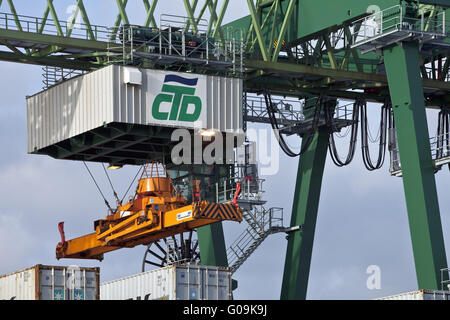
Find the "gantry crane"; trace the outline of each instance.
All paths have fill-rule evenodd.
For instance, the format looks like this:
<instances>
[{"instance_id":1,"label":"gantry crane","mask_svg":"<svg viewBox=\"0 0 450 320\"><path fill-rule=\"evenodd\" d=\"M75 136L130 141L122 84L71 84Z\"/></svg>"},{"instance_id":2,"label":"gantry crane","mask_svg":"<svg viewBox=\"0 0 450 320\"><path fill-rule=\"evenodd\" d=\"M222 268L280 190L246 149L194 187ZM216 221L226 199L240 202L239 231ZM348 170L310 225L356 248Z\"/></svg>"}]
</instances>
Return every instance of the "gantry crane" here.
<instances>
[{"instance_id":1,"label":"gantry crane","mask_svg":"<svg viewBox=\"0 0 450 320\"><path fill-rule=\"evenodd\" d=\"M103 220L95 221L94 226L95 232L66 242L62 223L60 229L62 240L56 248L56 255L58 259L64 258L79 259L92 259L103 260L103 254L112 251L124 248L129 248L145 244L214 223L228 220L242 222L242 211L236 203L226 203L222 204L210 203L197 198L196 202L189 204L185 198L176 192L168 172L157 163L145 165L134 197L124 205L119 205L117 209Z\"/></svg>"},{"instance_id":2,"label":"gantry crane","mask_svg":"<svg viewBox=\"0 0 450 320\"><path fill-rule=\"evenodd\" d=\"M320 0L248 0L241 3L247 4L250 14L228 24L223 23L230 1L192 1L179 1L186 10L186 24L182 31L198 34L203 20L209 11L210 18L203 32L218 42L221 49L230 48L229 36L238 35L238 42L243 42L243 69L238 76L244 78L246 98L245 120L276 125L273 115L282 116L287 111L277 109L269 99L266 108L257 108L250 104L247 95L266 93L276 96L297 98L322 97L320 105L313 103L305 105L306 126L292 111L284 133L302 135L304 154L300 156L292 213L291 226L303 226L302 230L289 234L281 299L305 299L307 290L323 173L333 128L321 116L316 123L314 114L326 114L336 108L336 99L354 100L357 107L372 101L387 106L395 121L395 150L401 160L401 174L403 181L419 288L440 289L440 269L447 266L434 173L436 168L433 162L425 108L446 109L450 103L450 57L448 52L450 5L449 0ZM74 70L87 72L107 66L115 55L114 46L121 48L120 29L133 23L127 13L127 7L140 3L146 13L145 21L136 24L160 30L154 15L159 0L128 1L124 0L111 1L111 6L117 6L117 17L111 28L91 24L89 14L82 0L77 0L76 12L68 22L60 20L52 0L42 1L46 9L42 18L19 15L15 5L21 0L0 1L1 9L10 12L0 13L0 60L39 65L51 68L54 77L47 85L64 80ZM114 138L124 139L132 133L143 134L139 129L126 128L105 128L99 132L93 132L81 141L75 140L46 150L46 154L59 159L77 158L84 160L95 159L97 149L87 156L85 151L98 146L102 148L100 162L115 159L111 154L120 146L124 150L136 140L115 142ZM227 265L222 226L218 223L198 229L203 264ZM185 55L169 66L166 59L148 59L139 66L146 68L181 70L197 73L229 74L229 70L219 70L209 63L190 62ZM140 53L125 46L126 62L130 63L128 56L136 54L136 62L150 53L147 46ZM119 160L131 163L137 159L121 155ZM77 23L77 15L82 17L82 23ZM317 113L318 107L326 112Z\"/></svg>"}]
</instances>

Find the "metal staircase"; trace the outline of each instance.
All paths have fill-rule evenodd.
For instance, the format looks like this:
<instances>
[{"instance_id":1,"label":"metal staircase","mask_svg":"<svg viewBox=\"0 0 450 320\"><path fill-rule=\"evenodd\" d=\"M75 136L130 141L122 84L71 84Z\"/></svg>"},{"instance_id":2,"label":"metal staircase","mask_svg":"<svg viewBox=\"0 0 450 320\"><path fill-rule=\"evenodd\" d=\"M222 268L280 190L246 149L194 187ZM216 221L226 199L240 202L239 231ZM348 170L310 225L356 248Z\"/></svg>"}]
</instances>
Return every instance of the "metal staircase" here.
<instances>
[{"instance_id":1,"label":"metal staircase","mask_svg":"<svg viewBox=\"0 0 450 320\"><path fill-rule=\"evenodd\" d=\"M243 215L249 226L244 231L233 243L227 250L228 261L233 273L237 271L237 270L264 241L269 235L281 232L286 232L286 228L283 227L283 208L272 208L268 210L261 206L260 208L254 206L252 211L246 211Z\"/></svg>"},{"instance_id":2,"label":"metal staircase","mask_svg":"<svg viewBox=\"0 0 450 320\"><path fill-rule=\"evenodd\" d=\"M236 161L234 177L223 181L219 181L215 186L217 203L227 203L235 201L243 211L243 217L248 226L231 245L227 250L228 263L234 274L238 269L264 241L270 235L283 232L287 233L300 230L301 226L290 228L283 226L283 209L276 207L268 209L265 208L266 200L263 198L264 192L262 187L264 180L258 178L258 167L254 162L255 144L250 142L236 151ZM235 199L237 193L240 195Z\"/></svg>"}]
</instances>

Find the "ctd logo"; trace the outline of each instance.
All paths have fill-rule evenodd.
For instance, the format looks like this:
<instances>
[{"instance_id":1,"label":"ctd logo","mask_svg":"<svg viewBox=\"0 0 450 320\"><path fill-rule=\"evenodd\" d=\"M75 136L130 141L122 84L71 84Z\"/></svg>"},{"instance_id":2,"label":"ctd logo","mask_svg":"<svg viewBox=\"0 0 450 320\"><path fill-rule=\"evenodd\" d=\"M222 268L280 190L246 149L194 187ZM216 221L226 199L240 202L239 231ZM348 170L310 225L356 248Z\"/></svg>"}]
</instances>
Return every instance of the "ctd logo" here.
<instances>
[{"instance_id":1,"label":"ctd logo","mask_svg":"<svg viewBox=\"0 0 450 320\"><path fill-rule=\"evenodd\" d=\"M194 79L189 79L174 75L167 75L164 80L164 84L162 88L162 93L156 96L152 108L152 115L154 119L166 121L166 120L188 122L196 122L200 117L202 109L202 101L199 96L195 96L196 88L198 82L198 78ZM173 103L170 112L161 111L161 103ZM167 84L171 82L180 84L183 86ZM193 109L188 107L193 106Z\"/></svg>"}]
</instances>

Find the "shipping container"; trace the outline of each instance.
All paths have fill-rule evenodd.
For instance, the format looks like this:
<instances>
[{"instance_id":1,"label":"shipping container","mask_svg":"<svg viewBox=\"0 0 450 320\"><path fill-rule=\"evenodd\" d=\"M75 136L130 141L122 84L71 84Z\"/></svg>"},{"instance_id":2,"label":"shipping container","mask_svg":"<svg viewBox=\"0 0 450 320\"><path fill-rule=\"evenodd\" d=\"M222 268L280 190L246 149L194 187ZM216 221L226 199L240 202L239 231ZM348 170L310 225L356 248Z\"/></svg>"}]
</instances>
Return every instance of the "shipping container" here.
<instances>
[{"instance_id":1,"label":"shipping container","mask_svg":"<svg viewBox=\"0 0 450 320\"><path fill-rule=\"evenodd\" d=\"M99 128L106 128L111 124L141 125L147 128L183 128L235 133L243 129L243 79L145 69L112 65L96 71L75 77L27 98L28 153L33 153ZM79 137L77 143L83 143L83 137Z\"/></svg>"},{"instance_id":2,"label":"shipping container","mask_svg":"<svg viewBox=\"0 0 450 320\"><path fill-rule=\"evenodd\" d=\"M149 271L124 278L100 284L100 299L103 300L232 300L232 289L231 268L215 267L195 265L186 265L178 266L174 265L169 267Z\"/></svg>"},{"instance_id":3,"label":"shipping container","mask_svg":"<svg viewBox=\"0 0 450 320\"><path fill-rule=\"evenodd\" d=\"M73 266L68 267L37 265L36 266L9 274L0 276L0 300L99 300L99 296L100 268L85 268Z\"/></svg>"},{"instance_id":4,"label":"shipping container","mask_svg":"<svg viewBox=\"0 0 450 320\"><path fill-rule=\"evenodd\" d=\"M450 291L430 290L420 290L418 291L417 291L405 293L389 296L377 299L378 300L450 300Z\"/></svg>"}]
</instances>

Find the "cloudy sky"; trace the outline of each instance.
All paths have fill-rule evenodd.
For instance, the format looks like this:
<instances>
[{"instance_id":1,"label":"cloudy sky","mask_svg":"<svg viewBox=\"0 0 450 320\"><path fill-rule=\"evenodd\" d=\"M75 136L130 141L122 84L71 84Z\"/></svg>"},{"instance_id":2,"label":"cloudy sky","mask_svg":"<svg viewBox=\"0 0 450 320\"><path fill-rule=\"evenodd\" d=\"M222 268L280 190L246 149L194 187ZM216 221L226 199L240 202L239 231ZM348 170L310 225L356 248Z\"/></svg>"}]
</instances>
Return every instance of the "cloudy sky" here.
<instances>
[{"instance_id":1,"label":"cloudy sky","mask_svg":"<svg viewBox=\"0 0 450 320\"><path fill-rule=\"evenodd\" d=\"M125 249L107 254L103 263L72 260L58 262L55 258L55 245L60 241L57 226L58 222L65 221L67 239L92 232L92 222L106 215L105 207L82 163L61 161L41 156L27 155L26 112L25 97L42 90L41 67L6 63L0 63L0 86L1 90L0 109L0 200L0 275L38 264L100 266L102 282L140 272L144 248ZM337 169L328 157L325 170L312 261L308 295L308 299L369 299L418 289L417 288L402 181L389 175L387 163L380 171L370 173L365 169L359 152L350 166ZM284 234L278 234L267 239L233 277L239 281L239 288L235 295L236 299L279 299L287 240ZM268 206L283 207L285 211L285 222L289 224L298 160L282 156L278 175L264 177ZM444 193L449 187L449 171L445 169L436 175L445 241L449 249L450 198ZM112 25L117 11L112 5L113 1L90 1L85 1L92 24ZM138 168L130 167L113 173L112 179L121 195L126 190ZM19 14L41 16L44 9L44 1L15 1ZM367 268L375 264L381 268L381 290L370 290L366 288ZM247 14L248 10L243 1L231 1L231 6L226 22ZM173 1L162 1L155 16L159 17L160 13L185 14L182 6L173 6ZM145 18L140 1L130 1L129 18L137 23ZM244 225L225 223L226 239L229 245L244 229ZM55 3L61 19L71 16L66 9L76 1L59 1ZM376 132L379 118L377 105L369 111L372 132ZM109 190L100 165L91 165L105 192ZM436 112L429 112L429 124L434 136ZM299 145L301 140L289 139L291 145ZM339 143L340 150L345 151L346 140ZM3 3L0 12L8 11L7 3Z\"/></svg>"}]
</instances>

